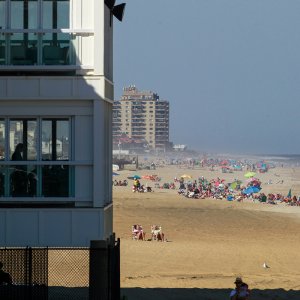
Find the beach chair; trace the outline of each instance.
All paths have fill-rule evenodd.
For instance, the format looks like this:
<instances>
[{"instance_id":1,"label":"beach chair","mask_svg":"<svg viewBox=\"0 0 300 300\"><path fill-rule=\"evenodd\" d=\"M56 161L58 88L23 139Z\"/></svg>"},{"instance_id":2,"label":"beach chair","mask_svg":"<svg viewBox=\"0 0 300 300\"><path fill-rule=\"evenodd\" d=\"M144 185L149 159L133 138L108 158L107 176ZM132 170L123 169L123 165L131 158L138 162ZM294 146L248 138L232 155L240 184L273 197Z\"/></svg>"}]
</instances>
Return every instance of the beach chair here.
<instances>
[{"instance_id":1,"label":"beach chair","mask_svg":"<svg viewBox=\"0 0 300 300\"><path fill-rule=\"evenodd\" d=\"M159 225L152 225L151 228L151 240L162 241L164 241L164 233L162 231L162 227Z\"/></svg>"},{"instance_id":2,"label":"beach chair","mask_svg":"<svg viewBox=\"0 0 300 300\"><path fill-rule=\"evenodd\" d=\"M146 234L143 229L141 225L135 224L137 225L132 225L132 239L135 240L145 240L145 234Z\"/></svg>"}]
</instances>

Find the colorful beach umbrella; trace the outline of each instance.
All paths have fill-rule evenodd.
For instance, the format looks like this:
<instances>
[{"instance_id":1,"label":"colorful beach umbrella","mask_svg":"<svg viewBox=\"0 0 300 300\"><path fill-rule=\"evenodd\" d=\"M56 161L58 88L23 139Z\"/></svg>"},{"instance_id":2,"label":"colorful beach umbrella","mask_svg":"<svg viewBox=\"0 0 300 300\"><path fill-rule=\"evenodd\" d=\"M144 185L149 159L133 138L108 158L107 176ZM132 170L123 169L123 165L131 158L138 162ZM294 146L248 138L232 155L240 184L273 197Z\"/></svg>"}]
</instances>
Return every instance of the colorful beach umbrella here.
<instances>
[{"instance_id":1,"label":"colorful beach umbrella","mask_svg":"<svg viewBox=\"0 0 300 300\"><path fill-rule=\"evenodd\" d=\"M254 172L248 172L244 174L244 177L249 178L253 177L257 174Z\"/></svg>"},{"instance_id":2,"label":"colorful beach umbrella","mask_svg":"<svg viewBox=\"0 0 300 300\"><path fill-rule=\"evenodd\" d=\"M245 189L242 191L242 193L247 195L248 194L258 193L260 190L260 188L256 187L249 187Z\"/></svg>"}]
</instances>

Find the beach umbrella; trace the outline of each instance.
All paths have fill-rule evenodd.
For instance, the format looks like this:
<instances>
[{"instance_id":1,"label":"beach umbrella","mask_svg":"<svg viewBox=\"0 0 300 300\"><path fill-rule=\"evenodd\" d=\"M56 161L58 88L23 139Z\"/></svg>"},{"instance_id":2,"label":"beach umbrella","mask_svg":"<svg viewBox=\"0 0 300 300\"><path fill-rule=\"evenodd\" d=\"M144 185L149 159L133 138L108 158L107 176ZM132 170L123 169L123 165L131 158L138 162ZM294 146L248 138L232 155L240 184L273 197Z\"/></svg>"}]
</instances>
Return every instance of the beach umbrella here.
<instances>
[{"instance_id":1,"label":"beach umbrella","mask_svg":"<svg viewBox=\"0 0 300 300\"><path fill-rule=\"evenodd\" d=\"M234 189L238 188L236 187L242 183L242 182L238 180L239 181L234 181L234 182L230 184L230 188L234 190Z\"/></svg>"},{"instance_id":2,"label":"beach umbrella","mask_svg":"<svg viewBox=\"0 0 300 300\"><path fill-rule=\"evenodd\" d=\"M192 177L192 176L187 174L184 174L179 177L184 178L191 179Z\"/></svg>"},{"instance_id":3,"label":"beach umbrella","mask_svg":"<svg viewBox=\"0 0 300 300\"><path fill-rule=\"evenodd\" d=\"M241 192L244 194L249 194L258 193L260 190L260 188L256 187L249 187L245 189Z\"/></svg>"},{"instance_id":4,"label":"beach umbrella","mask_svg":"<svg viewBox=\"0 0 300 300\"><path fill-rule=\"evenodd\" d=\"M292 198L292 193L290 188L287 196L287 198Z\"/></svg>"},{"instance_id":5,"label":"beach umbrella","mask_svg":"<svg viewBox=\"0 0 300 300\"><path fill-rule=\"evenodd\" d=\"M254 172L248 172L244 174L244 177L248 178L253 177L257 174Z\"/></svg>"},{"instance_id":6,"label":"beach umbrella","mask_svg":"<svg viewBox=\"0 0 300 300\"><path fill-rule=\"evenodd\" d=\"M114 173L113 171L112 176L116 176L121 175L119 174L115 172Z\"/></svg>"},{"instance_id":7,"label":"beach umbrella","mask_svg":"<svg viewBox=\"0 0 300 300\"><path fill-rule=\"evenodd\" d=\"M141 176L140 176L136 174L132 176L134 177L132 178L137 179L141 179Z\"/></svg>"}]
</instances>

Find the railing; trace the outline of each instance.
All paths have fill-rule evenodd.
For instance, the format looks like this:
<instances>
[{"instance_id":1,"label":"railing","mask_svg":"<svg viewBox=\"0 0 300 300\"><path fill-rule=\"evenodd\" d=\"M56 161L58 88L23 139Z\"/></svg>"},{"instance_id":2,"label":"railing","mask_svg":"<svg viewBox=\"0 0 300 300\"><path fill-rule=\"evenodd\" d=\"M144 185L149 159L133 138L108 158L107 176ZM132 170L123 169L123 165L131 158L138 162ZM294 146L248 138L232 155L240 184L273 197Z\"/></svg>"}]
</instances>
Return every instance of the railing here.
<instances>
[{"instance_id":1,"label":"railing","mask_svg":"<svg viewBox=\"0 0 300 300\"><path fill-rule=\"evenodd\" d=\"M93 35L92 31L85 30L84 32L78 32L66 29L67 30L32 30L28 29L18 30L11 30L0 29L0 70L4 68L16 66L20 67L25 66L28 68L31 66L36 68L39 67L49 68L49 66L75 66L80 64L81 59L78 57L79 49L81 49L82 40L86 37Z\"/></svg>"}]
</instances>

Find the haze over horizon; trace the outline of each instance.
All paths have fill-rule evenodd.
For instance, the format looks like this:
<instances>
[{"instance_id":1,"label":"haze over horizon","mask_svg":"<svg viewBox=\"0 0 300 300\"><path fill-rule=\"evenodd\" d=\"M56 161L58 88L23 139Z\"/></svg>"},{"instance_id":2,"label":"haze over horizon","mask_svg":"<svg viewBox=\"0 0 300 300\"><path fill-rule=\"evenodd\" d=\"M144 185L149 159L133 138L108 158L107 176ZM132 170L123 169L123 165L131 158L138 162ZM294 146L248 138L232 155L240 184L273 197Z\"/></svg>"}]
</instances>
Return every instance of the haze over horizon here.
<instances>
[{"instance_id":1,"label":"haze over horizon","mask_svg":"<svg viewBox=\"0 0 300 300\"><path fill-rule=\"evenodd\" d=\"M123 22L114 21L114 66L115 100L120 98L123 87L134 84L140 90L151 90L159 94L160 98L170 101L170 142L187 144L188 148L204 152L225 153L272 154L300 154L299 126L297 121L299 117L300 67L300 20L299 16L300 1L292 0L287 1L275 0L189 0L185 2L181 0L128 0Z\"/></svg>"}]
</instances>

